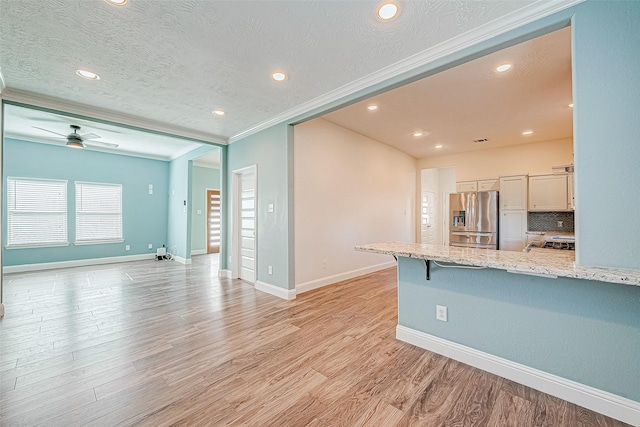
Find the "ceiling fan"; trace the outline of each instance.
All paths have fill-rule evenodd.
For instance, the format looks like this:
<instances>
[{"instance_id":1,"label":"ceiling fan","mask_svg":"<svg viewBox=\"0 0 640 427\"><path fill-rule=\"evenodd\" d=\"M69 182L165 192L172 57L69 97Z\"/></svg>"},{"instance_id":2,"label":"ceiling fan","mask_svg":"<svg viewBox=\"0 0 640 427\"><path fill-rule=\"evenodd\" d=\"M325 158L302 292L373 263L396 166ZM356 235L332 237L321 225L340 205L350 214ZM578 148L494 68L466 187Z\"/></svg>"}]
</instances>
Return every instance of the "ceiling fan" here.
<instances>
[{"instance_id":1,"label":"ceiling fan","mask_svg":"<svg viewBox=\"0 0 640 427\"><path fill-rule=\"evenodd\" d=\"M74 148L97 147L118 148L119 144L99 141L94 141L94 139L102 138L99 135L92 133L81 135L77 132L82 128L80 126L71 124L70 127L72 130L71 134L66 135L36 126L33 127L47 132L55 134L66 139L66 146Z\"/></svg>"}]
</instances>

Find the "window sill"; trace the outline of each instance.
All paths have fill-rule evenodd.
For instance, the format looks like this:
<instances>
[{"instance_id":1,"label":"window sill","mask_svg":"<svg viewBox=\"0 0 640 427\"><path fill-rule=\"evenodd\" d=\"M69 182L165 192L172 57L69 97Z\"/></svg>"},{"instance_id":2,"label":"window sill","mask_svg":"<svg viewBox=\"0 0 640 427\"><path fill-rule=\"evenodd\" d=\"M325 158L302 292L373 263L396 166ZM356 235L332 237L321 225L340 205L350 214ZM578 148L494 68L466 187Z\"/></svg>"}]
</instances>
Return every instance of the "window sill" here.
<instances>
[{"instance_id":1,"label":"window sill","mask_svg":"<svg viewBox=\"0 0 640 427\"><path fill-rule=\"evenodd\" d=\"M19 244L7 245L4 247L8 250L19 249L46 248L51 247L62 247L69 246L69 242L62 242L60 243L56 243L34 244Z\"/></svg>"},{"instance_id":2,"label":"window sill","mask_svg":"<svg viewBox=\"0 0 640 427\"><path fill-rule=\"evenodd\" d=\"M103 244L122 243L126 240L122 239L119 239L115 240L103 240L83 241L78 241L74 242L74 245L79 246L90 245Z\"/></svg>"}]
</instances>

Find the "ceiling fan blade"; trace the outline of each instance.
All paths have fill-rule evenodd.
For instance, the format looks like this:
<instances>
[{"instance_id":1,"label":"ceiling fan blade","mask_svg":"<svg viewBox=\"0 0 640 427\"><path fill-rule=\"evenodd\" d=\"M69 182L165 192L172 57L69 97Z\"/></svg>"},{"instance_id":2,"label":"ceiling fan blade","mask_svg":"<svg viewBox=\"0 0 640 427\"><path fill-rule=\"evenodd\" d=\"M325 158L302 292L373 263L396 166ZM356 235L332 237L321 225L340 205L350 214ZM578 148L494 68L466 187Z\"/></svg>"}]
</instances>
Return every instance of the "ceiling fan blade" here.
<instances>
[{"instance_id":1,"label":"ceiling fan blade","mask_svg":"<svg viewBox=\"0 0 640 427\"><path fill-rule=\"evenodd\" d=\"M46 129L39 127L34 126L32 127L41 130L58 135L61 137L66 138L66 135L62 134Z\"/></svg>"},{"instance_id":2,"label":"ceiling fan blade","mask_svg":"<svg viewBox=\"0 0 640 427\"><path fill-rule=\"evenodd\" d=\"M79 136L84 140L87 140L98 139L102 137L98 135L93 133L87 133Z\"/></svg>"},{"instance_id":3,"label":"ceiling fan blade","mask_svg":"<svg viewBox=\"0 0 640 427\"><path fill-rule=\"evenodd\" d=\"M106 142L98 141L84 141L85 146L99 147L101 146L111 148L118 148L119 146L118 144Z\"/></svg>"}]
</instances>

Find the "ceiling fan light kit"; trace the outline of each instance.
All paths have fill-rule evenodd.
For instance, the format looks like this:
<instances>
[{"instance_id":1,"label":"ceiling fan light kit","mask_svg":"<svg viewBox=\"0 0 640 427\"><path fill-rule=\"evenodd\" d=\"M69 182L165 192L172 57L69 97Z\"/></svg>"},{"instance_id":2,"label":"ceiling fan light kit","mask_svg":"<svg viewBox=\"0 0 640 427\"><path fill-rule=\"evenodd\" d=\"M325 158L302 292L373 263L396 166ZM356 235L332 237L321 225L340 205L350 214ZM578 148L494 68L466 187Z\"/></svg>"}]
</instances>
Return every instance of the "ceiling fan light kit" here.
<instances>
[{"instance_id":1,"label":"ceiling fan light kit","mask_svg":"<svg viewBox=\"0 0 640 427\"><path fill-rule=\"evenodd\" d=\"M99 135L92 133L81 135L77 133L81 128L80 126L71 124L72 133L65 135L43 128L34 126L34 128L58 135L66 139L66 146L74 148L85 148L88 146L83 142L86 140L90 142L90 147L95 147L118 148L118 144L101 141L93 141L94 139L101 138Z\"/></svg>"}]
</instances>

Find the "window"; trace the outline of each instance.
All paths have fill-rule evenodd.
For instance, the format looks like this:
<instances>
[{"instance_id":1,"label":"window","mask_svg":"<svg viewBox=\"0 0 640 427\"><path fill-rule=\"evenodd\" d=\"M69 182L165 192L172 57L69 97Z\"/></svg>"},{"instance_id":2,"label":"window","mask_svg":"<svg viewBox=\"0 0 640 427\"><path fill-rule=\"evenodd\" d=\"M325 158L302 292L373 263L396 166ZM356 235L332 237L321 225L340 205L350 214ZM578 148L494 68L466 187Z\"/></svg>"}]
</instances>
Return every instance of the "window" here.
<instances>
[{"instance_id":1,"label":"window","mask_svg":"<svg viewBox=\"0 0 640 427\"><path fill-rule=\"evenodd\" d=\"M105 184L99 183L75 182L76 196L76 244L123 242L122 227L122 186L117 184Z\"/></svg>"},{"instance_id":2,"label":"window","mask_svg":"<svg viewBox=\"0 0 640 427\"><path fill-rule=\"evenodd\" d=\"M67 181L7 177L7 247L55 246L68 244L67 229Z\"/></svg>"}]
</instances>

